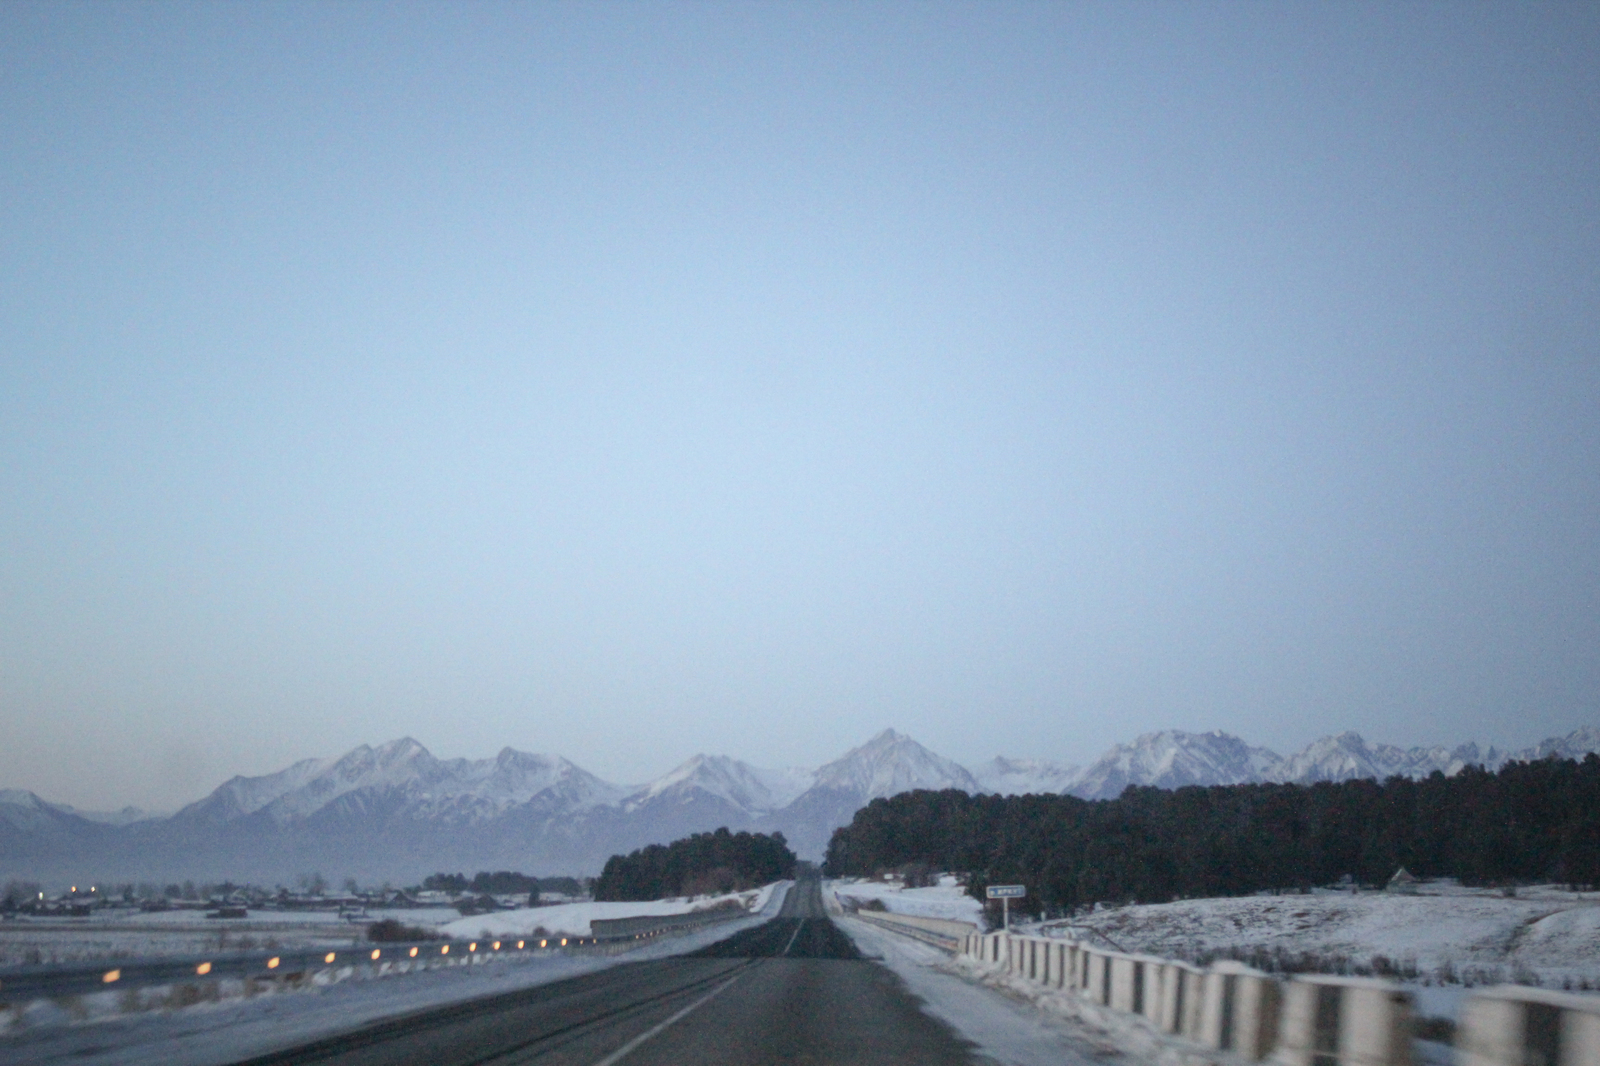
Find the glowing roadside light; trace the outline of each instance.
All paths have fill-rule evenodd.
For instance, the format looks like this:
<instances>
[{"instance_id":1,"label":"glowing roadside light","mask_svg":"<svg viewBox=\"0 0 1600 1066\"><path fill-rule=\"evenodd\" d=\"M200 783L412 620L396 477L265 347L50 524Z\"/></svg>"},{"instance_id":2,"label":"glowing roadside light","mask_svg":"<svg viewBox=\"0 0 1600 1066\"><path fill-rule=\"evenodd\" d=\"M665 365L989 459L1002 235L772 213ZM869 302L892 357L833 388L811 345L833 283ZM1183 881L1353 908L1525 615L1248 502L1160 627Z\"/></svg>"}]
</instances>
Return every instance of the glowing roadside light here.
<instances>
[{"instance_id":1,"label":"glowing roadside light","mask_svg":"<svg viewBox=\"0 0 1600 1066\"><path fill-rule=\"evenodd\" d=\"M499 951L501 947L501 941L494 941L492 945L494 951Z\"/></svg>"},{"instance_id":2,"label":"glowing roadside light","mask_svg":"<svg viewBox=\"0 0 1600 1066\"><path fill-rule=\"evenodd\" d=\"M119 980L121 975L120 969L114 969L104 973L102 979L103 983L113 983Z\"/></svg>"},{"instance_id":3,"label":"glowing roadside light","mask_svg":"<svg viewBox=\"0 0 1600 1066\"><path fill-rule=\"evenodd\" d=\"M547 947L548 941L541 939L540 944L541 948Z\"/></svg>"},{"instance_id":4,"label":"glowing roadside light","mask_svg":"<svg viewBox=\"0 0 1600 1066\"><path fill-rule=\"evenodd\" d=\"M520 939L517 943L518 950L523 950L525 942Z\"/></svg>"},{"instance_id":5,"label":"glowing roadside light","mask_svg":"<svg viewBox=\"0 0 1600 1066\"><path fill-rule=\"evenodd\" d=\"M326 955L324 960L326 964L330 964L334 962L336 957L336 953L331 952Z\"/></svg>"},{"instance_id":6,"label":"glowing roadside light","mask_svg":"<svg viewBox=\"0 0 1600 1066\"><path fill-rule=\"evenodd\" d=\"M379 960L381 953L381 949L374 949L370 956L372 960Z\"/></svg>"},{"instance_id":7,"label":"glowing roadside light","mask_svg":"<svg viewBox=\"0 0 1600 1066\"><path fill-rule=\"evenodd\" d=\"M560 946L567 946L568 942L567 938L562 938L560 942Z\"/></svg>"},{"instance_id":8,"label":"glowing roadside light","mask_svg":"<svg viewBox=\"0 0 1600 1066\"><path fill-rule=\"evenodd\" d=\"M445 945L441 947L441 955L445 955L449 953L449 945Z\"/></svg>"},{"instance_id":9,"label":"glowing roadside light","mask_svg":"<svg viewBox=\"0 0 1600 1066\"><path fill-rule=\"evenodd\" d=\"M419 948L415 947L412 947L409 952L410 957L417 957Z\"/></svg>"},{"instance_id":10,"label":"glowing roadside light","mask_svg":"<svg viewBox=\"0 0 1600 1066\"><path fill-rule=\"evenodd\" d=\"M469 952L475 952L477 947L477 943L472 941L469 945Z\"/></svg>"},{"instance_id":11,"label":"glowing roadside light","mask_svg":"<svg viewBox=\"0 0 1600 1066\"><path fill-rule=\"evenodd\" d=\"M274 969L280 965L281 959L278 957L273 957L267 960L267 968Z\"/></svg>"},{"instance_id":12,"label":"glowing roadside light","mask_svg":"<svg viewBox=\"0 0 1600 1066\"><path fill-rule=\"evenodd\" d=\"M212 967L212 963L208 961L200 964L196 967L196 974L203 976L211 972Z\"/></svg>"}]
</instances>

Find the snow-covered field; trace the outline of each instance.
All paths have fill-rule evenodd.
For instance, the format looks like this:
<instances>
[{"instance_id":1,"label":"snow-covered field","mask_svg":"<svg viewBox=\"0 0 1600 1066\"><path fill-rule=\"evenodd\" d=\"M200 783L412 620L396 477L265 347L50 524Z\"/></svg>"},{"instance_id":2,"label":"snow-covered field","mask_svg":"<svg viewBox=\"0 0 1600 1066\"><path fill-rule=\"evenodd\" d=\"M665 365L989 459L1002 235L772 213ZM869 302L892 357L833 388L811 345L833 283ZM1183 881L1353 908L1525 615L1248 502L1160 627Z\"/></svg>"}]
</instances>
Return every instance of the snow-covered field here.
<instances>
[{"instance_id":1,"label":"snow-covered field","mask_svg":"<svg viewBox=\"0 0 1600 1066\"><path fill-rule=\"evenodd\" d=\"M770 885L760 889L720 896L688 897L646 902L583 902L498 912L459 919L440 926L441 931L453 938L530 936L542 929L553 935L586 936L591 934L590 922L595 919L610 919L651 915L673 915L711 908L728 901L737 902L750 911L760 911L766 904L774 887Z\"/></svg>"},{"instance_id":2,"label":"snow-covered field","mask_svg":"<svg viewBox=\"0 0 1600 1066\"><path fill-rule=\"evenodd\" d=\"M1394 972L1419 987L1462 987L1516 981L1547 987L1600 990L1600 893L1574 893L1551 887L1523 889L1512 899L1493 891L1441 883L1422 885L1417 895L1320 891L1315 894L1194 900L1104 909L1076 920L1068 927L1051 922L1045 931L1065 935L1097 934L1101 942L1130 951L1202 961L1222 955L1333 972Z\"/></svg>"},{"instance_id":3,"label":"snow-covered field","mask_svg":"<svg viewBox=\"0 0 1600 1066\"><path fill-rule=\"evenodd\" d=\"M57 963L190 955L211 952L339 947L364 942L368 923L389 917L408 925L436 930L454 938L533 935L540 928L553 935L589 936L591 919L684 913L732 899L754 911L765 905L772 888L720 896L687 898L641 903L596 903L589 901L506 911L463 918L455 909L440 907L368 911L363 917L347 919L333 911L289 911L251 910L247 919L209 920L195 910L142 913L134 911L103 911L84 919L22 919L0 923L0 967L40 962Z\"/></svg>"},{"instance_id":4,"label":"snow-covered field","mask_svg":"<svg viewBox=\"0 0 1600 1066\"><path fill-rule=\"evenodd\" d=\"M240 951L281 948L286 950L346 944L364 939L367 922L390 916L413 925L433 925L459 916L454 910L426 909L375 913L359 922L343 921L336 913L252 911L247 919L207 920L200 911L181 911L145 914L134 912L103 912L87 919L19 919L0 923L0 967L41 961L46 963L195 954L210 951Z\"/></svg>"},{"instance_id":5,"label":"snow-covered field","mask_svg":"<svg viewBox=\"0 0 1600 1066\"><path fill-rule=\"evenodd\" d=\"M761 912L679 937L666 937L616 956L550 954L499 956L496 961L358 980L353 975L257 995L129 1014L123 1011L122 993L107 992L81 998L67 1008L42 1002L29 1009L21 1024L0 1029L0 1060L11 1066L196 1066L246 1058L323 1037L393 1015L557 981L628 962L691 952L767 920L781 910L787 882L763 890Z\"/></svg>"},{"instance_id":6,"label":"snow-covered field","mask_svg":"<svg viewBox=\"0 0 1600 1066\"><path fill-rule=\"evenodd\" d=\"M845 879L825 882L824 891L837 894L841 901L852 898L861 903L879 899L888 912L913 916L970 922L981 926L982 903L965 894L965 887L959 884L953 875L940 875L938 886L906 889L897 882Z\"/></svg>"}]
</instances>

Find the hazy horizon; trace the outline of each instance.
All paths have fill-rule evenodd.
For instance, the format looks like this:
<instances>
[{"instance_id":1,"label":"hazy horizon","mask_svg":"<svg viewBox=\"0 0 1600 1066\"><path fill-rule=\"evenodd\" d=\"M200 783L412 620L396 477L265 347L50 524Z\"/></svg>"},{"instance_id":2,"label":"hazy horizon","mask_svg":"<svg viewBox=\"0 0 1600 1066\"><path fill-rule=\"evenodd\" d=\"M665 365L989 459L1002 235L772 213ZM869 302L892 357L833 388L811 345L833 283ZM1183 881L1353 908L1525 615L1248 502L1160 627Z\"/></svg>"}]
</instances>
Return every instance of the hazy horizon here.
<instances>
[{"instance_id":1,"label":"hazy horizon","mask_svg":"<svg viewBox=\"0 0 1600 1066\"><path fill-rule=\"evenodd\" d=\"M698 751L769 765L819 766L889 725L962 764L1003 755L1082 763L1146 731L1221 729L1283 754L1347 728L1383 744L1525 747L1600 719L1600 7L1551 5L519 4L442 5L10 3L0 15L0 724L0 784L87 809L175 809L226 780L411 734L439 756L487 757L504 746L561 754L612 782L648 781Z\"/></svg>"},{"instance_id":2,"label":"hazy horizon","mask_svg":"<svg viewBox=\"0 0 1600 1066\"><path fill-rule=\"evenodd\" d=\"M1147 735L1155 735L1165 732L1207 733L1216 731L1153 730L1136 736L1129 736L1106 750L1080 759L1064 759L1037 752L1020 755L997 752L979 759L953 760L971 772L996 758L1029 759L1051 763L1064 768L1076 767L1082 769L1113 750L1117 746L1132 743ZM485 754L467 755L437 750L434 746L408 736L388 738L382 741L362 743L343 751L301 757L329 761L338 759L365 746L374 749L409 739L416 741L434 757L443 760L462 758L472 761L487 761L508 749L555 757L566 757L563 753L555 751L530 752L507 745ZM291 763L255 773L229 774L198 794L174 806L163 808L146 808L132 803L100 808L66 804L91 814L114 814L134 807L149 815L166 816L211 794L218 787L237 776L252 777L267 776L289 768ZM702 756L726 756L726 752L702 751L683 756L663 765L661 769L645 778L631 779L613 779L602 773L595 775L610 784L632 789L645 787L691 761ZM1469 743L1476 743L1485 753L1496 749L1502 754L1514 753L1558 737L1540 737L1535 741L1517 745L1487 744L1472 738L1415 745L1411 747L1453 749ZM813 771L826 764L846 755L848 751L841 751L823 762L810 764L763 762L760 758L736 757L742 762L761 770L775 771L794 770ZM1339 735L1347 731L1338 730L1321 735L1291 749L1279 750L1271 749L1277 756L1288 757L1323 739ZM863 746L885 730L881 729L851 745L850 751ZM1362 736L1363 740L1372 745L1387 744L1381 737ZM1254 742L1248 737L1238 737L1252 748L1267 747ZM905 731L887 725L883 728L909 736ZM593 769L574 760L569 760L590 773ZM49 796L40 796L43 800L59 803L64 802ZM935 755L946 755L936 750Z\"/></svg>"}]
</instances>

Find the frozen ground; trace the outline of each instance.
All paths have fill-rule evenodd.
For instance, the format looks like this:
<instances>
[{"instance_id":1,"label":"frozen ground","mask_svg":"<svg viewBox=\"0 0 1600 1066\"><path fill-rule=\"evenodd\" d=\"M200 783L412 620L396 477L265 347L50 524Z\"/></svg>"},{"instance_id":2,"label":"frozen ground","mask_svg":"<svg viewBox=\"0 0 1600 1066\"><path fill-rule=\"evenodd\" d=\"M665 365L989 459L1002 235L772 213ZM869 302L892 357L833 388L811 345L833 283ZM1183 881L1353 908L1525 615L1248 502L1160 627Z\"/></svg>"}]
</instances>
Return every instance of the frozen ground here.
<instances>
[{"instance_id":1,"label":"frozen ground","mask_svg":"<svg viewBox=\"0 0 1600 1066\"><path fill-rule=\"evenodd\" d=\"M825 891L837 894L841 899L852 898L864 903L870 900L881 900L888 912L914 916L971 922L982 927L982 904L965 894L965 887L958 884L954 875L941 875L937 887L905 889L895 882L844 879L825 882Z\"/></svg>"},{"instance_id":2,"label":"frozen ground","mask_svg":"<svg viewBox=\"0 0 1600 1066\"><path fill-rule=\"evenodd\" d=\"M779 911L788 885L768 886L761 913L688 935L652 941L639 949L615 956L501 956L493 962L360 980L344 979L244 998L227 998L173 1009L124 1014L119 992L87 996L66 1008L42 1003L30 1008L22 1024L0 1032L0 1060L10 1066L214 1066L323 1037L383 1018L458 1001L545 984L627 962L694 951L768 919Z\"/></svg>"},{"instance_id":3,"label":"frozen ground","mask_svg":"<svg viewBox=\"0 0 1600 1066\"><path fill-rule=\"evenodd\" d=\"M1600 991L1600 894L1568 892L1551 887L1520 890L1516 898L1505 898L1496 891L1427 884L1414 896L1372 892L1209 899L1103 909L1071 923L1076 936L1088 929L1121 949L1199 961L1230 954L1259 964L1272 958L1328 972L1397 971L1417 988L1428 1013L1451 1013L1462 988L1504 982L1536 983L1548 988ZM1047 931L1069 936L1068 930L1053 922Z\"/></svg>"},{"instance_id":4,"label":"frozen ground","mask_svg":"<svg viewBox=\"0 0 1600 1066\"><path fill-rule=\"evenodd\" d=\"M736 901L750 910L760 910L767 902L774 887L769 885L761 889L719 896L679 898L646 902L585 902L498 912L454 920L442 926L441 930L453 938L530 936L541 928L555 935L587 936L591 934L590 922L595 919L608 919L652 915L680 914L712 907L727 901Z\"/></svg>"}]
</instances>

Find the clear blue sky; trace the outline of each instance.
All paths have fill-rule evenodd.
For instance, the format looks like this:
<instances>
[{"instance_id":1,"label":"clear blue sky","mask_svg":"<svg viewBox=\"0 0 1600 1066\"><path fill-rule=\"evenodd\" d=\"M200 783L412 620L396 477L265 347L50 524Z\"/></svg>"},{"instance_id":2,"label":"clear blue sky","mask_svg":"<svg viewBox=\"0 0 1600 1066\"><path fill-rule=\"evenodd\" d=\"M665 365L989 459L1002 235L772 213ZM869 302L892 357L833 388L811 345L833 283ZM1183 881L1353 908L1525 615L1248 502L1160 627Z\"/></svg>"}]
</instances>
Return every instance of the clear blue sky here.
<instances>
[{"instance_id":1,"label":"clear blue sky","mask_svg":"<svg viewBox=\"0 0 1600 1066\"><path fill-rule=\"evenodd\" d=\"M1521 4L9 4L0 14L0 780L79 806L176 806L225 779L410 733L441 755L487 756L502 746L563 753L614 781L649 779L698 750L762 763L816 765L889 724L964 762L1002 753L1081 761L1144 730L1222 728L1283 751L1346 727L1390 743L1529 743L1600 718L1600 6Z\"/></svg>"}]
</instances>

